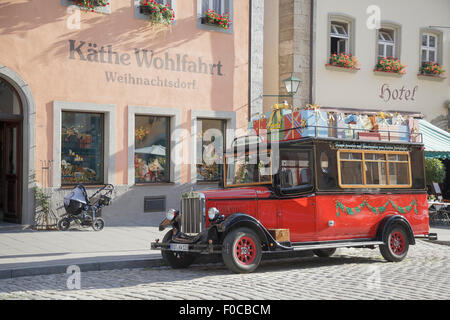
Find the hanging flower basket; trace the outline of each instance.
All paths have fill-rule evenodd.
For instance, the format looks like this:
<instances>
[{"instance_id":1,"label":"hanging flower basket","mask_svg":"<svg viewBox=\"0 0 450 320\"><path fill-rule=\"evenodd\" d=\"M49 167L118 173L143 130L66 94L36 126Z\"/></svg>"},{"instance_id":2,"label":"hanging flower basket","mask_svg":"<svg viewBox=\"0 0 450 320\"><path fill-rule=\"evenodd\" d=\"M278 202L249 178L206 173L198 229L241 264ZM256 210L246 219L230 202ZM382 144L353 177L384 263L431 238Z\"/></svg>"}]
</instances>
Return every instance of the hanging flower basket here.
<instances>
[{"instance_id":1,"label":"hanging flower basket","mask_svg":"<svg viewBox=\"0 0 450 320\"><path fill-rule=\"evenodd\" d=\"M444 77L446 70L440 65L434 62L423 62L422 66L419 71L421 71L419 75L430 76L440 78Z\"/></svg>"},{"instance_id":2,"label":"hanging flower basket","mask_svg":"<svg viewBox=\"0 0 450 320\"><path fill-rule=\"evenodd\" d=\"M149 16L150 21L155 24L170 25L174 22L175 18L175 13L173 9L171 9L169 4L166 5L157 3L155 0L142 0L139 7L140 13Z\"/></svg>"},{"instance_id":3,"label":"hanging flower basket","mask_svg":"<svg viewBox=\"0 0 450 320\"><path fill-rule=\"evenodd\" d=\"M223 14L223 15L217 13L213 10L209 9L205 12L205 17L201 17L201 23L216 26L227 30L229 29L232 22L230 18L230 14L228 12Z\"/></svg>"},{"instance_id":4,"label":"hanging flower basket","mask_svg":"<svg viewBox=\"0 0 450 320\"><path fill-rule=\"evenodd\" d=\"M376 72L383 72L399 74L405 74L404 70L406 66L401 64L399 60L399 59L391 57L386 57L381 59L380 59L374 70Z\"/></svg>"},{"instance_id":5,"label":"hanging flower basket","mask_svg":"<svg viewBox=\"0 0 450 320\"><path fill-rule=\"evenodd\" d=\"M96 8L100 7L104 7L109 6L110 3L106 0L73 0L74 4L79 7L83 9L89 10L92 12L94 12Z\"/></svg>"},{"instance_id":6,"label":"hanging flower basket","mask_svg":"<svg viewBox=\"0 0 450 320\"><path fill-rule=\"evenodd\" d=\"M359 70L359 67L358 69L359 63L357 57L350 54L340 53L342 54L335 54L331 55L329 59L329 63L325 66L329 66L342 68L352 70Z\"/></svg>"}]
</instances>

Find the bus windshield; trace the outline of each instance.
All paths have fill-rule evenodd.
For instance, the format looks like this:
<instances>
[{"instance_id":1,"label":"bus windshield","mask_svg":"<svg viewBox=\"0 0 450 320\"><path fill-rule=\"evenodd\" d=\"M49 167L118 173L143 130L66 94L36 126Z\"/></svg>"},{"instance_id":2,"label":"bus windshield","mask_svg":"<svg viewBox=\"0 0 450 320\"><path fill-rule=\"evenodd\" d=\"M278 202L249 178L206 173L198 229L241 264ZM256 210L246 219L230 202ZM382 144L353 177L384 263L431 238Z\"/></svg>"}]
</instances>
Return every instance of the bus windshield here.
<instances>
[{"instance_id":1,"label":"bus windshield","mask_svg":"<svg viewBox=\"0 0 450 320\"><path fill-rule=\"evenodd\" d=\"M272 171L270 151L269 149L264 151L256 152L245 152L235 154L225 157L225 175L226 173L225 182L225 186L240 186L253 185L272 184Z\"/></svg>"}]
</instances>

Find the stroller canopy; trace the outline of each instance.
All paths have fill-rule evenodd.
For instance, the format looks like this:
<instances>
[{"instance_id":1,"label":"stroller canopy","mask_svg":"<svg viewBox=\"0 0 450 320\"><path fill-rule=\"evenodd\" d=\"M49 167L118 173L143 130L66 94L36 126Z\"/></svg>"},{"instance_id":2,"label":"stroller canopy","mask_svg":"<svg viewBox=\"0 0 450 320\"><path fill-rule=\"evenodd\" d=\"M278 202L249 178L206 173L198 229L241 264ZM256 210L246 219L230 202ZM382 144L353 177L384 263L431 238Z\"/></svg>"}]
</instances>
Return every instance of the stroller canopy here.
<instances>
[{"instance_id":1,"label":"stroller canopy","mask_svg":"<svg viewBox=\"0 0 450 320\"><path fill-rule=\"evenodd\" d=\"M81 185L77 185L71 192L71 193L64 198L64 205L67 206L69 205L71 200L84 204L86 204L88 203L87 194L85 188Z\"/></svg>"}]
</instances>

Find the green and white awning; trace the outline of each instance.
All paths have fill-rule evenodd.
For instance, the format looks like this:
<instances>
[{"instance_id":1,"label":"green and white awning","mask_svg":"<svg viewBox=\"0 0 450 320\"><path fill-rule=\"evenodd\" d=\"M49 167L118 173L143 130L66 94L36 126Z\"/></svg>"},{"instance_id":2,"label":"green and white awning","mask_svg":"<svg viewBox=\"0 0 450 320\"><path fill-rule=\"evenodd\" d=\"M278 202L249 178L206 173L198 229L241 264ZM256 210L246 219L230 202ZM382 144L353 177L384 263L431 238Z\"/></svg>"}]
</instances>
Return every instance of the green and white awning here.
<instances>
[{"instance_id":1,"label":"green and white awning","mask_svg":"<svg viewBox=\"0 0 450 320\"><path fill-rule=\"evenodd\" d=\"M435 126L428 122L424 120L420 120L420 132L422 133L424 146L425 146L425 157L430 158L450 159L450 133Z\"/></svg>"}]
</instances>

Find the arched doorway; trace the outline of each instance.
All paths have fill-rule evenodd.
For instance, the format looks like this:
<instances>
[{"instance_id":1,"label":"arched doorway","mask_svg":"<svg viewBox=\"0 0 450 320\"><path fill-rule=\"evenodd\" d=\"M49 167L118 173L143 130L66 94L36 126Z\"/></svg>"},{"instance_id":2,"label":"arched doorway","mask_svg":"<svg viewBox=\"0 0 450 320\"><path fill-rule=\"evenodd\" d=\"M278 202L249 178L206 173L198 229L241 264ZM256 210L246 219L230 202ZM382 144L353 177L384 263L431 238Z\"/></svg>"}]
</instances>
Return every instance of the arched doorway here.
<instances>
[{"instance_id":1,"label":"arched doorway","mask_svg":"<svg viewBox=\"0 0 450 320\"><path fill-rule=\"evenodd\" d=\"M22 162L23 156L22 152L23 130L23 108L20 96L13 86L5 80L0 77L0 222L22 223L22 192L23 188L22 183L23 179Z\"/></svg>"}]
</instances>

